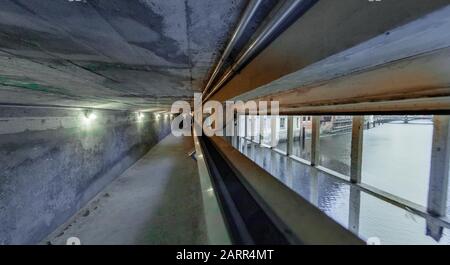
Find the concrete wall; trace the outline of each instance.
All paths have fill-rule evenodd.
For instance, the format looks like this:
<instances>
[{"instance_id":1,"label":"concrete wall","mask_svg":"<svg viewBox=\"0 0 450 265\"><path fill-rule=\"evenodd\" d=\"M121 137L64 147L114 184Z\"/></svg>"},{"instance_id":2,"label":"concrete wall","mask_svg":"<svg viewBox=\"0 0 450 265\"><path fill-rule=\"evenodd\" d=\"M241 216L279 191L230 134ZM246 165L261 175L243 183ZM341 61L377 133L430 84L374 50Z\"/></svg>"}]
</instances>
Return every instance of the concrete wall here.
<instances>
[{"instance_id":1,"label":"concrete wall","mask_svg":"<svg viewBox=\"0 0 450 265\"><path fill-rule=\"evenodd\" d=\"M248 0L147 0L143 1L115 0L75 1L71 0L49 1L0 0L0 102L8 104L39 104L63 106L102 106L109 109L133 109L170 107L174 100L192 100L193 91L201 91L210 70L217 60L239 20Z\"/></svg>"},{"instance_id":2,"label":"concrete wall","mask_svg":"<svg viewBox=\"0 0 450 265\"><path fill-rule=\"evenodd\" d=\"M448 0L425 1L421 0L384 0L380 2L372 2L361 0L321 0L293 24L253 60L214 95L211 100L224 101L267 84L271 82L322 60L382 34L389 34L389 31L426 15L449 4Z\"/></svg>"},{"instance_id":3,"label":"concrete wall","mask_svg":"<svg viewBox=\"0 0 450 265\"><path fill-rule=\"evenodd\" d=\"M450 5L428 14L421 18L399 27L346 50L250 91L240 95L234 99L245 100L253 99L278 101L280 106L280 113L284 114L291 113L311 114L345 112L344 108L349 111L369 112L369 108L376 111L400 111L449 110L450 78L448 74L450 67Z\"/></svg>"},{"instance_id":4,"label":"concrete wall","mask_svg":"<svg viewBox=\"0 0 450 265\"><path fill-rule=\"evenodd\" d=\"M38 242L64 222L111 181L118 176L170 132L170 118L162 116L158 119L149 113L142 121L138 121L134 113L115 111L95 111L97 119L89 124L85 122L83 109L57 109L10 107L0 107L0 244L32 244Z\"/></svg>"}]
</instances>

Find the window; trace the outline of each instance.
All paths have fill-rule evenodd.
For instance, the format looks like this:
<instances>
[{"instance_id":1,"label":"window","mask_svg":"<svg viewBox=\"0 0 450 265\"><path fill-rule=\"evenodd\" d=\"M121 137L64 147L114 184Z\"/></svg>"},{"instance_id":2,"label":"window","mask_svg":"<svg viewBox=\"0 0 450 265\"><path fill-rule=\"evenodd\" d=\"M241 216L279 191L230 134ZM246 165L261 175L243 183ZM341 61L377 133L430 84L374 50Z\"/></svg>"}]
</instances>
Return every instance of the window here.
<instances>
[{"instance_id":1,"label":"window","mask_svg":"<svg viewBox=\"0 0 450 265\"><path fill-rule=\"evenodd\" d=\"M311 135L312 131L311 130L312 126L311 121L305 116L294 116L294 124L297 126L294 126L293 135L294 139L293 144L292 155L296 156L296 157L310 161L311 157Z\"/></svg>"},{"instance_id":2,"label":"window","mask_svg":"<svg viewBox=\"0 0 450 265\"><path fill-rule=\"evenodd\" d=\"M379 238L383 245L396 244L422 244L427 245L440 243L441 244L449 244L448 229L443 229L444 237L438 242L425 233L427 225L426 219L420 216L411 213L404 209L365 193L361 193L360 198L360 206L357 213L359 226L358 233L361 238L365 240L372 237Z\"/></svg>"},{"instance_id":3,"label":"window","mask_svg":"<svg viewBox=\"0 0 450 265\"><path fill-rule=\"evenodd\" d=\"M245 154L246 150L246 140L244 138L240 137L238 140L238 148L241 153Z\"/></svg>"},{"instance_id":4,"label":"window","mask_svg":"<svg viewBox=\"0 0 450 265\"><path fill-rule=\"evenodd\" d=\"M389 116L366 116L365 120L363 144L362 182L397 196L421 205L426 207L427 201L433 131L433 127L432 116L419 116L391 115Z\"/></svg>"},{"instance_id":5,"label":"window","mask_svg":"<svg viewBox=\"0 0 450 265\"><path fill-rule=\"evenodd\" d=\"M269 116L259 116L261 117L262 127L262 144L269 146L271 145L271 117Z\"/></svg>"},{"instance_id":6,"label":"window","mask_svg":"<svg viewBox=\"0 0 450 265\"><path fill-rule=\"evenodd\" d=\"M239 129L238 134L239 137L244 137L245 135L245 129L246 131L245 126L245 117L247 116L243 115L239 115L239 119L238 126Z\"/></svg>"},{"instance_id":7,"label":"window","mask_svg":"<svg viewBox=\"0 0 450 265\"><path fill-rule=\"evenodd\" d=\"M254 122L253 120L254 127L254 131L252 139L255 142L259 143L260 141L260 136L261 124L260 126L261 121L261 117L259 116L254 116Z\"/></svg>"},{"instance_id":8,"label":"window","mask_svg":"<svg viewBox=\"0 0 450 265\"><path fill-rule=\"evenodd\" d=\"M278 150L283 152L287 152L287 132L288 134L287 125L287 116L274 116L276 124L275 125L275 130L276 144L275 148Z\"/></svg>"},{"instance_id":9,"label":"window","mask_svg":"<svg viewBox=\"0 0 450 265\"><path fill-rule=\"evenodd\" d=\"M352 116L322 116L320 123L320 133L319 156L319 165L336 172L349 177L350 171L350 163L352 120Z\"/></svg>"},{"instance_id":10,"label":"window","mask_svg":"<svg viewBox=\"0 0 450 265\"><path fill-rule=\"evenodd\" d=\"M247 117L246 115L247 120L246 127L246 133L245 138L247 139L251 139L251 137L253 134L252 130L253 128L253 116L248 115Z\"/></svg>"},{"instance_id":11,"label":"window","mask_svg":"<svg viewBox=\"0 0 450 265\"><path fill-rule=\"evenodd\" d=\"M407 200L426 208L430 176L432 142L434 125L439 126L438 119L430 115L396 115L380 116L370 115L363 118L362 167L361 171L363 187L339 180L329 174L349 180L351 156L353 120L352 116L320 116L318 152L318 170L298 161L293 161L287 156L245 140L241 151L265 170L309 201L336 221L364 239L375 237L379 238L383 244L411 243L426 244L448 244L450 240L450 232L445 225L441 239L438 235L431 236L424 231L439 231L443 224L431 222L426 218L415 214L406 208L424 209L404 201ZM286 151L288 124L291 120L284 116L262 116L260 121L263 143L269 145L276 143L276 150ZM312 116L293 116L293 156L311 161ZM450 217L450 190L448 190L447 214ZM445 122L440 126L448 126ZM370 187L375 187L369 193Z\"/></svg>"},{"instance_id":12,"label":"window","mask_svg":"<svg viewBox=\"0 0 450 265\"><path fill-rule=\"evenodd\" d=\"M280 126L279 124L281 130L287 129L286 122L286 117L281 117L279 118L280 122Z\"/></svg>"}]
</instances>

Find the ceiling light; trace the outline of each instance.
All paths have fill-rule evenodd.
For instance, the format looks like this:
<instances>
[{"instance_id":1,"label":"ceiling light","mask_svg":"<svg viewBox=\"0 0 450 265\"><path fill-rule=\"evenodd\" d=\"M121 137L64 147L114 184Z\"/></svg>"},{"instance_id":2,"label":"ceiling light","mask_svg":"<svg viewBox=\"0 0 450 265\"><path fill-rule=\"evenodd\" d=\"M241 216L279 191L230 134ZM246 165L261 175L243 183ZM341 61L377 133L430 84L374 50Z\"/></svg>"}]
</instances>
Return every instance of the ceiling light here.
<instances>
[{"instance_id":1,"label":"ceiling light","mask_svg":"<svg viewBox=\"0 0 450 265\"><path fill-rule=\"evenodd\" d=\"M145 115L141 112L137 112L136 114L138 122L139 121L140 121L144 119Z\"/></svg>"},{"instance_id":2,"label":"ceiling light","mask_svg":"<svg viewBox=\"0 0 450 265\"><path fill-rule=\"evenodd\" d=\"M92 111L86 111L82 117L83 123L87 125L89 125L94 121L97 119L97 115Z\"/></svg>"}]
</instances>

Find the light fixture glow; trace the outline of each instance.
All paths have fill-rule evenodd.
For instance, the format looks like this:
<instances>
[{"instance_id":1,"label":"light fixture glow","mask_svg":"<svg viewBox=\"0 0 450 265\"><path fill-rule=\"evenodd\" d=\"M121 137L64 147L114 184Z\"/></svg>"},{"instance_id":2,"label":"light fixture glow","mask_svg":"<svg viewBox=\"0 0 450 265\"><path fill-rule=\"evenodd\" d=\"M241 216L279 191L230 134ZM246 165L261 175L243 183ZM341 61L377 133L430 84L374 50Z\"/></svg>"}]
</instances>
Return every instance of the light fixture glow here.
<instances>
[{"instance_id":1,"label":"light fixture glow","mask_svg":"<svg viewBox=\"0 0 450 265\"><path fill-rule=\"evenodd\" d=\"M88 112L85 112L82 118L83 122L85 125L89 125L94 121L97 119L97 115L91 111L86 111Z\"/></svg>"},{"instance_id":2,"label":"light fixture glow","mask_svg":"<svg viewBox=\"0 0 450 265\"><path fill-rule=\"evenodd\" d=\"M142 121L144 119L145 115L141 112L137 112L136 117L137 115L137 120L140 121Z\"/></svg>"},{"instance_id":3,"label":"light fixture glow","mask_svg":"<svg viewBox=\"0 0 450 265\"><path fill-rule=\"evenodd\" d=\"M88 114L87 118L92 121L96 120L97 118L96 114L92 113Z\"/></svg>"}]
</instances>

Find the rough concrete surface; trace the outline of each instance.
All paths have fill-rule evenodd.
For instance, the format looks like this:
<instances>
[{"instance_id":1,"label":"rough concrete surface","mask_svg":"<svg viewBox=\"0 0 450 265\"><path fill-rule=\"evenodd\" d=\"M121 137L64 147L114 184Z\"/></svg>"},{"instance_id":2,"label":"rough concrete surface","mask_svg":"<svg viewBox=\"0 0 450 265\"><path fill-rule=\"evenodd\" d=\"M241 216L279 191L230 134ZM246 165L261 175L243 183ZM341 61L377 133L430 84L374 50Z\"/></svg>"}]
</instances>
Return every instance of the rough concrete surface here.
<instances>
[{"instance_id":1,"label":"rough concrete surface","mask_svg":"<svg viewBox=\"0 0 450 265\"><path fill-rule=\"evenodd\" d=\"M236 75L210 99L213 100L224 101L269 84L273 81L318 62L335 54L346 50L382 34L388 34L391 30L422 17L432 12L449 5L449 0L432 0L428 1L418 0L385 0L373 2L365 0L321 0L296 21L264 50L249 64ZM384 47L380 45L379 49L383 51Z\"/></svg>"},{"instance_id":2,"label":"rough concrete surface","mask_svg":"<svg viewBox=\"0 0 450 265\"><path fill-rule=\"evenodd\" d=\"M175 100L192 98L194 91L200 91L208 74L236 25L248 1L242 0L87 0L80 1L54 0L30 1L26 0L1 0L0 5L0 103L12 103L126 109L139 109L153 107L167 107Z\"/></svg>"},{"instance_id":3,"label":"rough concrete surface","mask_svg":"<svg viewBox=\"0 0 450 265\"><path fill-rule=\"evenodd\" d=\"M202 211L200 186L196 162L186 154L194 149L192 137L177 137L170 135L150 150L144 157L127 170L94 198L72 218L44 240L41 244L66 244L67 239L71 237L78 237L82 244L201 244L206 242L206 234Z\"/></svg>"},{"instance_id":4,"label":"rough concrete surface","mask_svg":"<svg viewBox=\"0 0 450 265\"><path fill-rule=\"evenodd\" d=\"M92 124L86 125L79 122L73 126L64 126L63 122L70 113L75 113L80 110L39 109L17 108L0 108L0 126L6 125L9 120L14 119L22 121L14 124L29 124L24 131L21 126L15 133L0 134L0 244L32 244L40 241L69 218L114 179L141 157L153 146L170 132L170 118L148 119L138 122L130 117L135 113L112 111L97 111L98 119ZM39 124L45 124L56 117L61 121L61 126L52 129L36 128L36 119L40 119Z\"/></svg>"},{"instance_id":5,"label":"rough concrete surface","mask_svg":"<svg viewBox=\"0 0 450 265\"><path fill-rule=\"evenodd\" d=\"M337 104L392 99L398 100L423 97L450 96L449 84L450 80L448 73L450 68L449 55L450 45L450 4L421 18L397 28L379 36L292 73L258 88L242 94L235 99L246 101L256 98L278 100L282 107L289 106L290 108L311 105Z\"/></svg>"}]
</instances>

